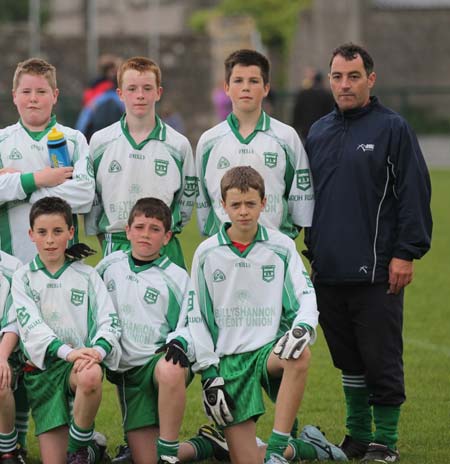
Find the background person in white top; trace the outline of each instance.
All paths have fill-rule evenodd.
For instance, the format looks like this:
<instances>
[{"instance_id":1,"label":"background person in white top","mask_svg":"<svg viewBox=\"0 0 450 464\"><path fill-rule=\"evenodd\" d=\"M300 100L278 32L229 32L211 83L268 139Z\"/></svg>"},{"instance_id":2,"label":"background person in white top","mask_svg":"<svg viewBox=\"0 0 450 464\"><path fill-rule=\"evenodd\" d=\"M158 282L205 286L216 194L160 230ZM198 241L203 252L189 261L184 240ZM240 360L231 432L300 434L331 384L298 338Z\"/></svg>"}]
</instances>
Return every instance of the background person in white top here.
<instances>
[{"instance_id":1,"label":"background person in white top","mask_svg":"<svg viewBox=\"0 0 450 464\"><path fill-rule=\"evenodd\" d=\"M155 104L160 100L162 93L160 68L150 59L143 57L133 57L123 62L118 71L118 94L125 105L126 112L120 121L94 134L90 142L90 154L95 174L97 200L92 211L86 219L86 230L88 234L98 236L103 245L104 255L120 249L129 249L130 245L124 233L130 211L139 198L148 197L156 197L165 202L172 211L172 233L179 233L190 218L197 191L197 182L191 146L187 139L162 121L155 112ZM164 251L175 263L184 267L183 252L174 234Z\"/></svg>"},{"instance_id":2,"label":"background person in white top","mask_svg":"<svg viewBox=\"0 0 450 464\"><path fill-rule=\"evenodd\" d=\"M18 64L13 79L13 100L20 117L19 122L0 130L0 249L17 257L23 262L29 262L36 255L36 248L28 238L28 216L32 204L41 198L48 196L59 196L67 201L75 214L88 212L91 208L94 194L94 182L92 172L89 166L88 145L82 132L58 124L52 110L58 99L59 91L57 87L55 67L41 59L32 58ZM47 144L47 135L54 126L65 135L72 166L51 169Z\"/></svg>"},{"instance_id":3,"label":"background person in white top","mask_svg":"<svg viewBox=\"0 0 450 464\"><path fill-rule=\"evenodd\" d=\"M260 173L264 179L266 187L266 203L260 219L262 225L279 230L293 238L297 236L301 227L311 226L314 203L313 188L307 155L295 130L291 127L267 115L262 108L263 99L267 96L270 89L269 77L270 65L266 57L256 51L243 49L233 52L225 61L225 90L232 103L232 110L227 119L204 133L199 140L196 151L196 167L199 180L199 195L197 199L198 224L202 234L210 236L218 232L222 223L229 219L221 204L220 181L225 172L232 167L243 165L250 165Z\"/></svg>"}]
</instances>

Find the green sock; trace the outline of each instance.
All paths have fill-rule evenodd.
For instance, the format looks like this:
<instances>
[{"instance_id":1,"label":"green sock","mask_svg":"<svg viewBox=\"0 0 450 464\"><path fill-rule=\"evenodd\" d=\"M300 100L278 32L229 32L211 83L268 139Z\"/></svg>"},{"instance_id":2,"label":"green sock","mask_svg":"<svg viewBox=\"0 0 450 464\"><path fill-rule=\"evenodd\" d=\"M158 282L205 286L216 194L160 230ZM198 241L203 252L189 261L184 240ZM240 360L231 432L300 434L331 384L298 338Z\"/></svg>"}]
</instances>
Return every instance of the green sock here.
<instances>
[{"instance_id":1,"label":"green sock","mask_svg":"<svg viewBox=\"0 0 450 464\"><path fill-rule=\"evenodd\" d=\"M23 449L26 449L27 442L27 438L29 415L29 405L24 384L20 381L15 392L14 391L14 396L16 407L16 413L15 426L18 433L18 442Z\"/></svg>"},{"instance_id":2,"label":"green sock","mask_svg":"<svg viewBox=\"0 0 450 464\"><path fill-rule=\"evenodd\" d=\"M207 439L202 436L198 435L191 438L186 442L191 444L195 448L196 456L195 461L201 461L210 458L214 458L214 449L212 443Z\"/></svg>"},{"instance_id":3,"label":"green sock","mask_svg":"<svg viewBox=\"0 0 450 464\"><path fill-rule=\"evenodd\" d=\"M12 451L16 448L18 434L15 428L13 428L12 432L5 434L0 433L0 454L8 453Z\"/></svg>"},{"instance_id":4,"label":"green sock","mask_svg":"<svg viewBox=\"0 0 450 464\"><path fill-rule=\"evenodd\" d=\"M274 430L273 430L268 442L265 458L268 459L273 452L281 456L283 456L284 451L287 447L290 435L289 433L284 433Z\"/></svg>"},{"instance_id":5,"label":"green sock","mask_svg":"<svg viewBox=\"0 0 450 464\"><path fill-rule=\"evenodd\" d=\"M297 417L296 417L290 433L291 437L296 438L298 435L298 428L299 422Z\"/></svg>"},{"instance_id":6,"label":"green sock","mask_svg":"<svg viewBox=\"0 0 450 464\"><path fill-rule=\"evenodd\" d=\"M159 437L157 441L157 452L158 458L161 456L177 456L179 448L179 442L178 440L172 441L165 440L160 437Z\"/></svg>"},{"instance_id":7,"label":"green sock","mask_svg":"<svg viewBox=\"0 0 450 464\"><path fill-rule=\"evenodd\" d=\"M313 445L305 442L300 439L291 437L288 444L292 447L294 454L289 460L301 459L304 460L313 460L317 459L317 453Z\"/></svg>"},{"instance_id":8,"label":"green sock","mask_svg":"<svg viewBox=\"0 0 450 464\"><path fill-rule=\"evenodd\" d=\"M346 419L346 425L349 435L356 440L365 443L369 443L373 441L372 426L372 409L369 403L369 393L363 375L348 375L343 373L342 376L344 393L345 395L347 416Z\"/></svg>"},{"instance_id":9,"label":"green sock","mask_svg":"<svg viewBox=\"0 0 450 464\"><path fill-rule=\"evenodd\" d=\"M398 426L400 415L400 406L393 406L373 405L374 420L376 429L375 432L374 442L386 445L389 449L395 450L398 439Z\"/></svg>"},{"instance_id":10,"label":"green sock","mask_svg":"<svg viewBox=\"0 0 450 464\"><path fill-rule=\"evenodd\" d=\"M94 429L94 425L88 429L83 429L79 427L75 424L74 420L72 420L69 431L69 438L68 451L72 452L76 451L81 448L87 447L91 444Z\"/></svg>"}]
</instances>

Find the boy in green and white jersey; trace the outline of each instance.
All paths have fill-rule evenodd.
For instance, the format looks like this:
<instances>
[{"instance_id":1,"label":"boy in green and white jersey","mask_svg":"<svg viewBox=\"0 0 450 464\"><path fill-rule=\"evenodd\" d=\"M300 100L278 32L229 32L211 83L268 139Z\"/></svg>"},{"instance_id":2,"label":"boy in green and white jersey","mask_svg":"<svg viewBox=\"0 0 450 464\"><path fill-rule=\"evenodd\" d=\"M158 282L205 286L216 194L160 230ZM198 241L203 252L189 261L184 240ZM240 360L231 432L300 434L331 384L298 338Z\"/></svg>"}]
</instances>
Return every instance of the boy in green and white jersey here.
<instances>
[{"instance_id":1,"label":"boy in green and white jersey","mask_svg":"<svg viewBox=\"0 0 450 464\"><path fill-rule=\"evenodd\" d=\"M17 448L18 434L18 429L15 424L15 397L18 392L19 381L22 389L23 387L20 374L21 364L18 357L17 348L19 338L10 292L12 275L23 264L16 258L0 250L0 461L22 464L23 448Z\"/></svg>"},{"instance_id":2,"label":"boy in green and white jersey","mask_svg":"<svg viewBox=\"0 0 450 464\"><path fill-rule=\"evenodd\" d=\"M125 104L126 112L120 121L94 134L90 142L90 155L94 167L97 197L92 211L88 216L86 222L86 232L90 235L98 235L105 255L120 249L129 249L129 242L126 237L125 229L130 211L137 200L144 197L157 197L168 205L172 214L172 236L165 250L165 254L171 258L175 263L184 267L184 260L181 248L175 236L190 219L197 191L197 181L192 151L187 139L162 121L155 112L155 105L162 95L160 68L152 61L143 57L135 57L124 61L118 71L118 95Z\"/></svg>"},{"instance_id":3,"label":"boy in green and white jersey","mask_svg":"<svg viewBox=\"0 0 450 464\"><path fill-rule=\"evenodd\" d=\"M85 137L81 132L59 124L51 111L56 103L59 93L56 82L56 70L52 65L41 59L32 58L18 64L13 79L13 99L20 117L19 122L0 131L0 249L17 257L24 263L31 261L36 254L36 247L28 238L28 217L32 204L41 198L48 196L59 196L67 201L75 214L90 212L94 195L94 186L93 173L89 163L89 150ZM47 143L47 135L53 127L64 133L72 165L68 167L51 168Z\"/></svg>"},{"instance_id":4,"label":"boy in green and white jersey","mask_svg":"<svg viewBox=\"0 0 450 464\"><path fill-rule=\"evenodd\" d=\"M102 383L102 362L111 369L117 368L121 354L119 339L121 331L119 319L103 282L95 270L81 262L66 258L67 244L73 237L72 211L66 201L57 197L46 197L33 204L30 213L30 237L36 245L39 253L32 262L20 268L13 276L12 295L22 349L28 366L23 377L36 427L43 463L82 463L91 464L98 460L96 445L92 441L95 416L101 401ZM73 413L71 418L69 403L73 398Z\"/></svg>"},{"instance_id":5,"label":"boy in green and white jersey","mask_svg":"<svg viewBox=\"0 0 450 464\"><path fill-rule=\"evenodd\" d=\"M114 252L106 257L98 264L97 268L105 283L117 310L123 330L121 340L122 356L117 373L108 371L108 378L121 390L122 411L127 411L124 415L124 427L135 463L162 462L179 462L176 457L179 449L178 436L181 426L186 398L186 384L190 379L190 363L194 361L194 350L187 324L187 316L197 302L187 272L175 264L165 255L160 254L160 249L169 242L171 235L171 211L164 202L156 198L140 198L131 210L126 230L126 235L131 244L131 250ZM167 352L163 358L162 351Z\"/></svg>"},{"instance_id":6,"label":"boy in green and white jersey","mask_svg":"<svg viewBox=\"0 0 450 464\"><path fill-rule=\"evenodd\" d=\"M290 434L304 392L310 356L309 344L315 340L318 315L314 289L293 241L286 235L258 224L258 220L266 204L263 180L259 173L249 166L240 166L228 170L221 182L222 205L232 222L223 225L218 233L201 244L195 252L192 269L193 286L198 296L200 313L195 305L189 316L189 327L195 344L196 360L193 369L202 375L204 407L211 419L223 427L232 462L263 462L256 441L256 419L265 412L262 395L261 385L275 404L274 429L269 439L265 455L265 462L284 463L286 458L319 459L345 459L345 455L327 441L315 427L305 426L299 439L290 439ZM329 449L328 453L323 452L322 447Z\"/></svg>"},{"instance_id":7,"label":"boy in green and white jersey","mask_svg":"<svg viewBox=\"0 0 450 464\"><path fill-rule=\"evenodd\" d=\"M260 173L264 179L266 187L266 203L260 218L261 225L279 230L293 239L297 236L301 227L310 226L314 207L313 188L308 158L296 131L291 127L271 117L263 111L262 104L270 89L269 79L270 65L266 57L253 50L238 50L230 55L225 62L225 91L231 100L233 111L225 120L202 134L196 149L196 168L199 181L199 194L197 198L197 211L199 228L202 234L210 236L218 232L222 224L229 220L221 204L220 180L228 169L241 165L250 165Z\"/></svg>"}]
</instances>

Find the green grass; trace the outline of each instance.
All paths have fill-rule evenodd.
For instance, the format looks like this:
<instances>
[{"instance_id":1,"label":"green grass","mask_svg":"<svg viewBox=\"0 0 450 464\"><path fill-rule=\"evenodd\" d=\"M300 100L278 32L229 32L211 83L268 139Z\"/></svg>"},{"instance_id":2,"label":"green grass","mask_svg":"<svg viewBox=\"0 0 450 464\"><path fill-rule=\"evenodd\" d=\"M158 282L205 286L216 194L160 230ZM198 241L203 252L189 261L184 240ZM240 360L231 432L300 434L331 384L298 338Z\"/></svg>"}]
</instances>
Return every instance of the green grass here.
<instances>
[{"instance_id":1,"label":"green grass","mask_svg":"<svg viewBox=\"0 0 450 464\"><path fill-rule=\"evenodd\" d=\"M399 447L401 454L401 462L405 464L448 464L448 431L450 404L449 386L448 382L450 369L449 318L448 314L450 297L450 216L449 212L450 192L450 171L436 170L432 172L433 196L432 202L434 225L432 250L420 261L416 262L414 281L406 291L404 341L407 400L402 410ZM301 424L319 424L331 441L338 442L344 435L344 405L339 373L332 365L324 339L321 333L313 349L313 355L305 397L298 417ZM106 381L103 400L95 428L107 435L110 453L114 453L114 449L122 440L119 409L114 391ZM188 403L181 438L188 438L206 421L201 404L200 384L197 378L188 389ZM180 236L187 263L191 262L193 253L200 240L194 219ZM267 438L271 430L273 417L273 407L267 403L267 414L258 421L258 433L263 439ZM30 453L33 458L38 455L36 443L30 432ZM301 250L304 246L299 239L298 246ZM91 258L91 265L99 260ZM98 248L94 240L90 244Z\"/></svg>"}]
</instances>

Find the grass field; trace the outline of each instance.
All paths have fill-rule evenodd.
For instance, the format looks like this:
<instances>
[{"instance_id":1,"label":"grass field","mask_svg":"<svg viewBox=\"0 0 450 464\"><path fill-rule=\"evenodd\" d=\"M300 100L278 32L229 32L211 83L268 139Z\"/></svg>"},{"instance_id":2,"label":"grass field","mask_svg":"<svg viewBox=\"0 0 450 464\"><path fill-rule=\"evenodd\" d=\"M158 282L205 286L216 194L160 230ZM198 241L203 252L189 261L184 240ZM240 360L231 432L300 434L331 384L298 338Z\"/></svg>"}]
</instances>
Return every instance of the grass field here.
<instances>
[{"instance_id":1,"label":"grass field","mask_svg":"<svg viewBox=\"0 0 450 464\"><path fill-rule=\"evenodd\" d=\"M407 400L402 410L399 447L403 464L447 464L450 460L449 418L450 402L449 374L450 370L449 314L450 298L450 170L433 170L432 174L433 192L432 202L434 225L432 250L423 259L415 264L415 279L406 292L404 341ZM305 397L299 415L300 424L319 424L331 441L338 442L344 435L344 405L339 373L332 365L323 336L319 335L317 343L312 347L313 355ZM95 427L107 436L110 454L114 454L115 448L122 440L119 409L113 388L105 381L104 397ZM188 389L188 403L181 438L190 437L206 421L201 404L200 384L197 378ZM193 253L200 240L194 220L180 236L187 263L191 261ZM271 431L273 416L273 407L267 403L267 414L258 421L258 434L265 440ZM29 443L31 462L38 463L38 452L36 442L30 429ZM299 240L298 246L301 250L303 245ZM98 258L91 261L93 265Z\"/></svg>"}]
</instances>

